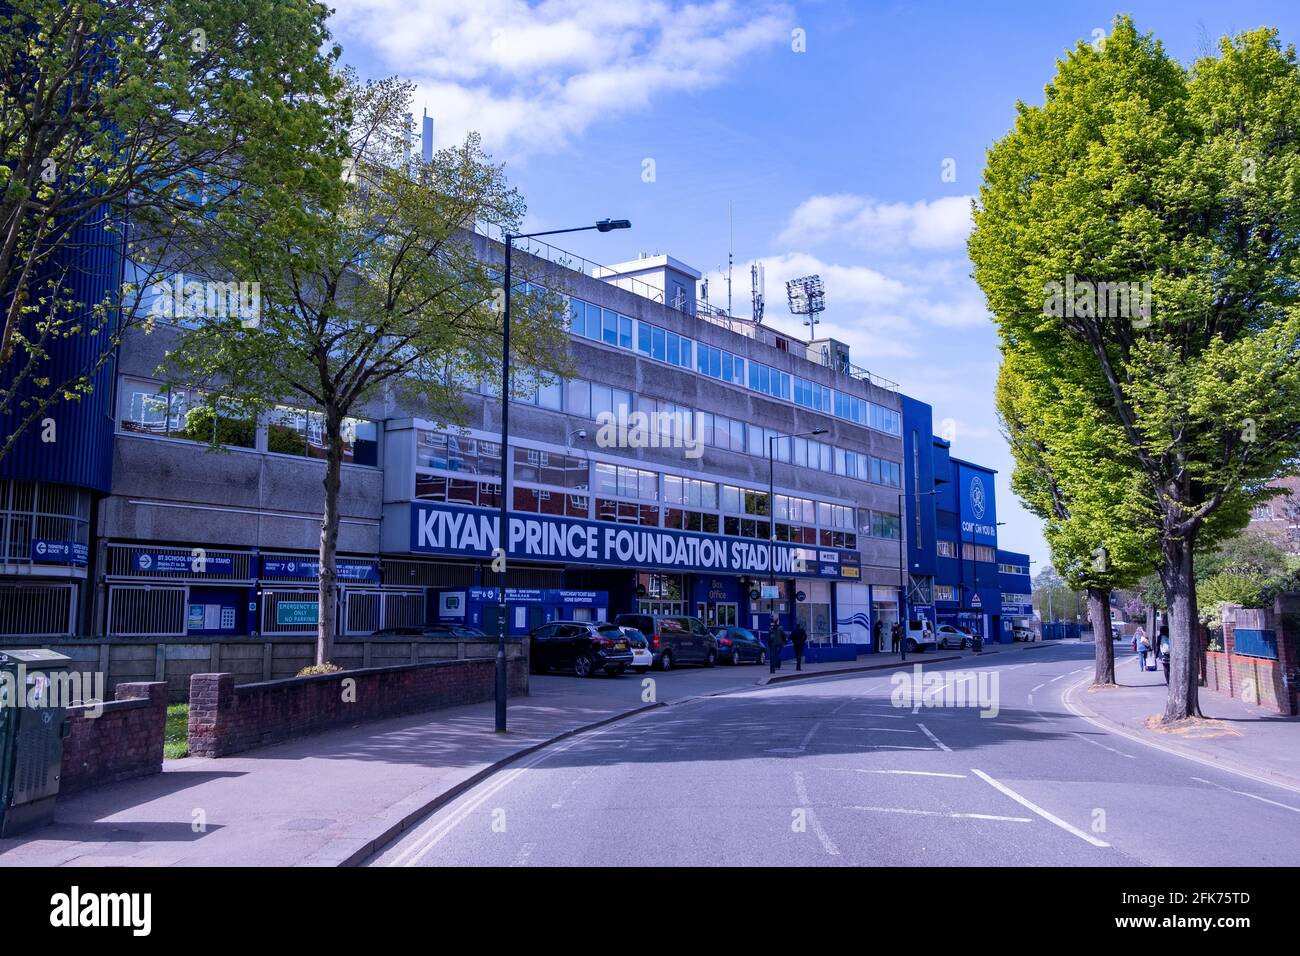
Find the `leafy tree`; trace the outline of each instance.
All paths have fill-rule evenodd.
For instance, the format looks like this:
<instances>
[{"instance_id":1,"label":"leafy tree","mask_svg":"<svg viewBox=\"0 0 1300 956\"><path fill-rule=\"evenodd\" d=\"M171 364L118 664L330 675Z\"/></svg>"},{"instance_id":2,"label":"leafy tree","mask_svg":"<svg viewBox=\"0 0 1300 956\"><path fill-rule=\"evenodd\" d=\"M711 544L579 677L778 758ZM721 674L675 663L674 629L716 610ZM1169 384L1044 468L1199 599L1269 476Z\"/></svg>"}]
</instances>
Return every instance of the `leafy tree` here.
<instances>
[{"instance_id":1,"label":"leafy tree","mask_svg":"<svg viewBox=\"0 0 1300 956\"><path fill-rule=\"evenodd\" d=\"M968 249L997 324L1005 352L1034 353L1042 370L1083 390L1092 416L1123 433L1123 445L1109 456L1136 462L1159 523L1159 573L1170 611L1171 678L1165 721L1196 715L1199 650L1193 553L1243 526L1252 500L1300 446L1300 284L1300 77L1293 48L1280 48L1275 30L1259 30L1220 42L1218 57L1202 57L1188 69L1171 59L1151 35L1139 35L1128 17L1119 17L1101 49L1081 43L1062 60L1042 106L1019 105L1015 128L990 150Z\"/></svg>"},{"instance_id":2,"label":"leafy tree","mask_svg":"<svg viewBox=\"0 0 1300 956\"><path fill-rule=\"evenodd\" d=\"M80 301L71 282L90 229L107 231L106 244L121 243L129 256L183 270L228 205L244 208L260 194L309 190L330 167L330 157L319 148L324 125L321 104L336 84L330 68L339 51L328 48L327 7L312 0L5 0L0 5L0 417L9 418L0 456L7 454L21 433L57 403L87 394L129 325L150 321L139 314L138 280L150 281L151 267L128 277L134 283L98 302ZM75 337L94 337L85 367L57 373L49 357L57 342Z\"/></svg>"},{"instance_id":3,"label":"leafy tree","mask_svg":"<svg viewBox=\"0 0 1300 956\"><path fill-rule=\"evenodd\" d=\"M1044 535L1052 551L1053 563L1072 590L1086 590L1095 651L1094 685L1111 685L1115 683L1110 598L1112 590L1130 585L1156 560L1158 521L1143 491L1142 475L1130 457L1114 452L1124 444L1122 431L1093 416L1086 391L1042 368L1034 353L1011 351L1005 356L996 390L997 408L1015 464L1011 487L1031 511L1044 520Z\"/></svg>"},{"instance_id":4,"label":"leafy tree","mask_svg":"<svg viewBox=\"0 0 1300 956\"><path fill-rule=\"evenodd\" d=\"M499 381L501 336L500 281L474 224L516 228L524 213L521 197L471 134L463 146L437 151L430 162L409 156L408 122L412 85L392 79L362 84L348 73L345 96L337 103L335 136L346 145L340 190L286 199L281 208L259 206L244 220L230 222L217 253L229 273L254 278L261 287L261 320L251 329L233 318L210 317L185 334L169 357L169 375L190 382L209 382L212 392L265 413L286 402L320 417L325 449L319 564L318 665L329 662L336 622L338 505L347 421L374 399L407 400L433 421L454 421L463 411L463 393L483 380ZM565 305L559 292L524 288L528 276L517 273L511 333L513 362L544 375L566 369ZM295 438L271 423L268 437L272 451ZM514 379L520 393L535 385L535 376L527 373Z\"/></svg>"}]
</instances>

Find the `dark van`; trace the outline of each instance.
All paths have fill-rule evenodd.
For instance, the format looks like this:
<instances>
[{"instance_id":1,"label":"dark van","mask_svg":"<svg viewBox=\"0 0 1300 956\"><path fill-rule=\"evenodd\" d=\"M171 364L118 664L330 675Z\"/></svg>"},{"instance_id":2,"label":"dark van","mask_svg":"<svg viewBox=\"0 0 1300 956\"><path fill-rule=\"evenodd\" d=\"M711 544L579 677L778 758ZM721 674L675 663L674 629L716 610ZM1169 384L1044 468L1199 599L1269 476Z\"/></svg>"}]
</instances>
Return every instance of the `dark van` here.
<instances>
[{"instance_id":1,"label":"dark van","mask_svg":"<svg viewBox=\"0 0 1300 956\"><path fill-rule=\"evenodd\" d=\"M713 667L718 657L718 642L699 618L682 615L659 615L639 613L618 614L614 622L620 626L637 628L648 638L655 668L668 671L677 664L695 663Z\"/></svg>"}]
</instances>

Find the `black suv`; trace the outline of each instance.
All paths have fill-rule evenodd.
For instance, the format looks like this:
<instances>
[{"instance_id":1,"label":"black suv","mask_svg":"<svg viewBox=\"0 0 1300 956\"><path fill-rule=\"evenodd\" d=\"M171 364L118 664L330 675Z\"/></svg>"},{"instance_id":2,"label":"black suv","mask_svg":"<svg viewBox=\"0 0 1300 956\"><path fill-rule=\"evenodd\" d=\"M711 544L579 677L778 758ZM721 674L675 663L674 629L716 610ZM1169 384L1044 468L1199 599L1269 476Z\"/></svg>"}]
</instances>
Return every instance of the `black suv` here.
<instances>
[{"instance_id":1,"label":"black suv","mask_svg":"<svg viewBox=\"0 0 1300 956\"><path fill-rule=\"evenodd\" d=\"M543 673L554 668L572 669L578 677L592 677L601 669L611 675L621 674L634 661L628 639L620 627L612 624L566 621L556 621L541 626L530 632L530 666L534 671Z\"/></svg>"},{"instance_id":2,"label":"black suv","mask_svg":"<svg viewBox=\"0 0 1300 956\"><path fill-rule=\"evenodd\" d=\"M677 663L699 663L712 668L718 659L718 641L699 618L682 615L658 615L639 613L624 613L616 616L615 623L622 626L636 628L649 638L654 668L668 671Z\"/></svg>"}]
</instances>

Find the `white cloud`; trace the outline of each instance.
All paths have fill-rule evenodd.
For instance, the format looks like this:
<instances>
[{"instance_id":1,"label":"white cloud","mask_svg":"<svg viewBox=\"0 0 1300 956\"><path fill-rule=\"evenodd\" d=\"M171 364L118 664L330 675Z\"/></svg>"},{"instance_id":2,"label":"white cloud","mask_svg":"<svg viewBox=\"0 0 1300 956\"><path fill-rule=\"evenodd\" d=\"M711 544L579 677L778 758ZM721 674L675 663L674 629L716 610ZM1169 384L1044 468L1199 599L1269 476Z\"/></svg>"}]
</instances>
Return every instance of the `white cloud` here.
<instances>
[{"instance_id":1,"label":"white cloud","mask_svg":"<svg viewBox=\"0 0 1300 956\"><path fill-rule=\"evenodd\" d=\"M849 244L870 250L895 251L907 248L926 251L952 249L963 245L971 227L970 196L945 197L928 201L886 203L868 196L852 194L810 196L793 211L778 241L791 245Z\"/></svg>"},{"instance_id":2,"label":"white cloud","mask_svg":"<svg viewBox=\"0 0 1300 956\"><path fill-rule=\"evenodd\" d=\"M738 63L757 51L789 41L793 15L786 6L774 3L747 4L732 0L707 0L676 5L660 0L547 0L533 5L520 0L335 0L337 10L332 27L347 51L362 51L375 73L396 73L417 83L416 110L426 106L435 120L435 138L439 146L460 141L469 129L480 131L489 150L514 154L558 150L600 118L620 111L644 109L661 94L702 89L721 83Z\"/></svg>"}]
</instances>

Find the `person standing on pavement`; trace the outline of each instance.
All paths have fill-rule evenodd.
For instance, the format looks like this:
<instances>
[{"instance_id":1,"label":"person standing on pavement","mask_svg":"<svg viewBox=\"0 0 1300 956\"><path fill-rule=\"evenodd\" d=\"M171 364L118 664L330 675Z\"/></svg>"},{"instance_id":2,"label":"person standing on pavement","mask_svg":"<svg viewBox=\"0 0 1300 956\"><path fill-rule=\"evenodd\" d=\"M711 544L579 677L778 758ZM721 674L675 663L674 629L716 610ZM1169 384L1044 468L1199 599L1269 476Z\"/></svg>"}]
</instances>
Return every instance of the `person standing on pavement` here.
<instances>
[{"instance_id":1,"label":"person standing on pavement","mask_svg":"<svg viewBox=\"0 0 1300 956\"><path fill-rule=\"evenodd\" d=\"M873 644L878 651L881 650L881 639L883 627L883 622L878 618L874 621L873 628Z\"/></svg>"},{"instance_id":2,"label":"person standing on pavement","mask_svg":"<svg viewBox=\"0 0 1300 956\"><path fill-rule=\"evenodd\" d=\"M1135 635L1137 643L1140 670L1145 672L1148 669L1147 664L1147 657L1151 650L1151 643L1143 628L1139 627Z\"/></svg>"},{"instance_id":3,"label":"person standing on pavement","mask_svg":"<svg viewBox=\"0 0 1300 956\"><path fill-rule=\"evenodd\" d=\"M780 658L781 650L785 642L784 634L779 620L774 619L768 635L768 652L770 673L775 673L781 666Z\"/></svg>"},{"instance_id":4,"label":"person standing on pavement","mask_svg":"<svg viewBox=\"0 0 1300 956\"><path fill-rule=\"evenodd\" d=\"M802 671L802 662L805 645L807 641L807 633L802 624L797 622L795 627L791 635L791 640L793 644L797 671Z\"/></svg>"},{"instance_id":5,"label":"person standing on pavement","mask_svg":"<svg viewBox=\"0 0 1300 956\"><path fill-rule=\"evenodd\" d=\"M900 624L898 622L894 622L891 627L891 648L892 652L897 652L899 647L901 628Z\"/></svg>"}]
</instances>

